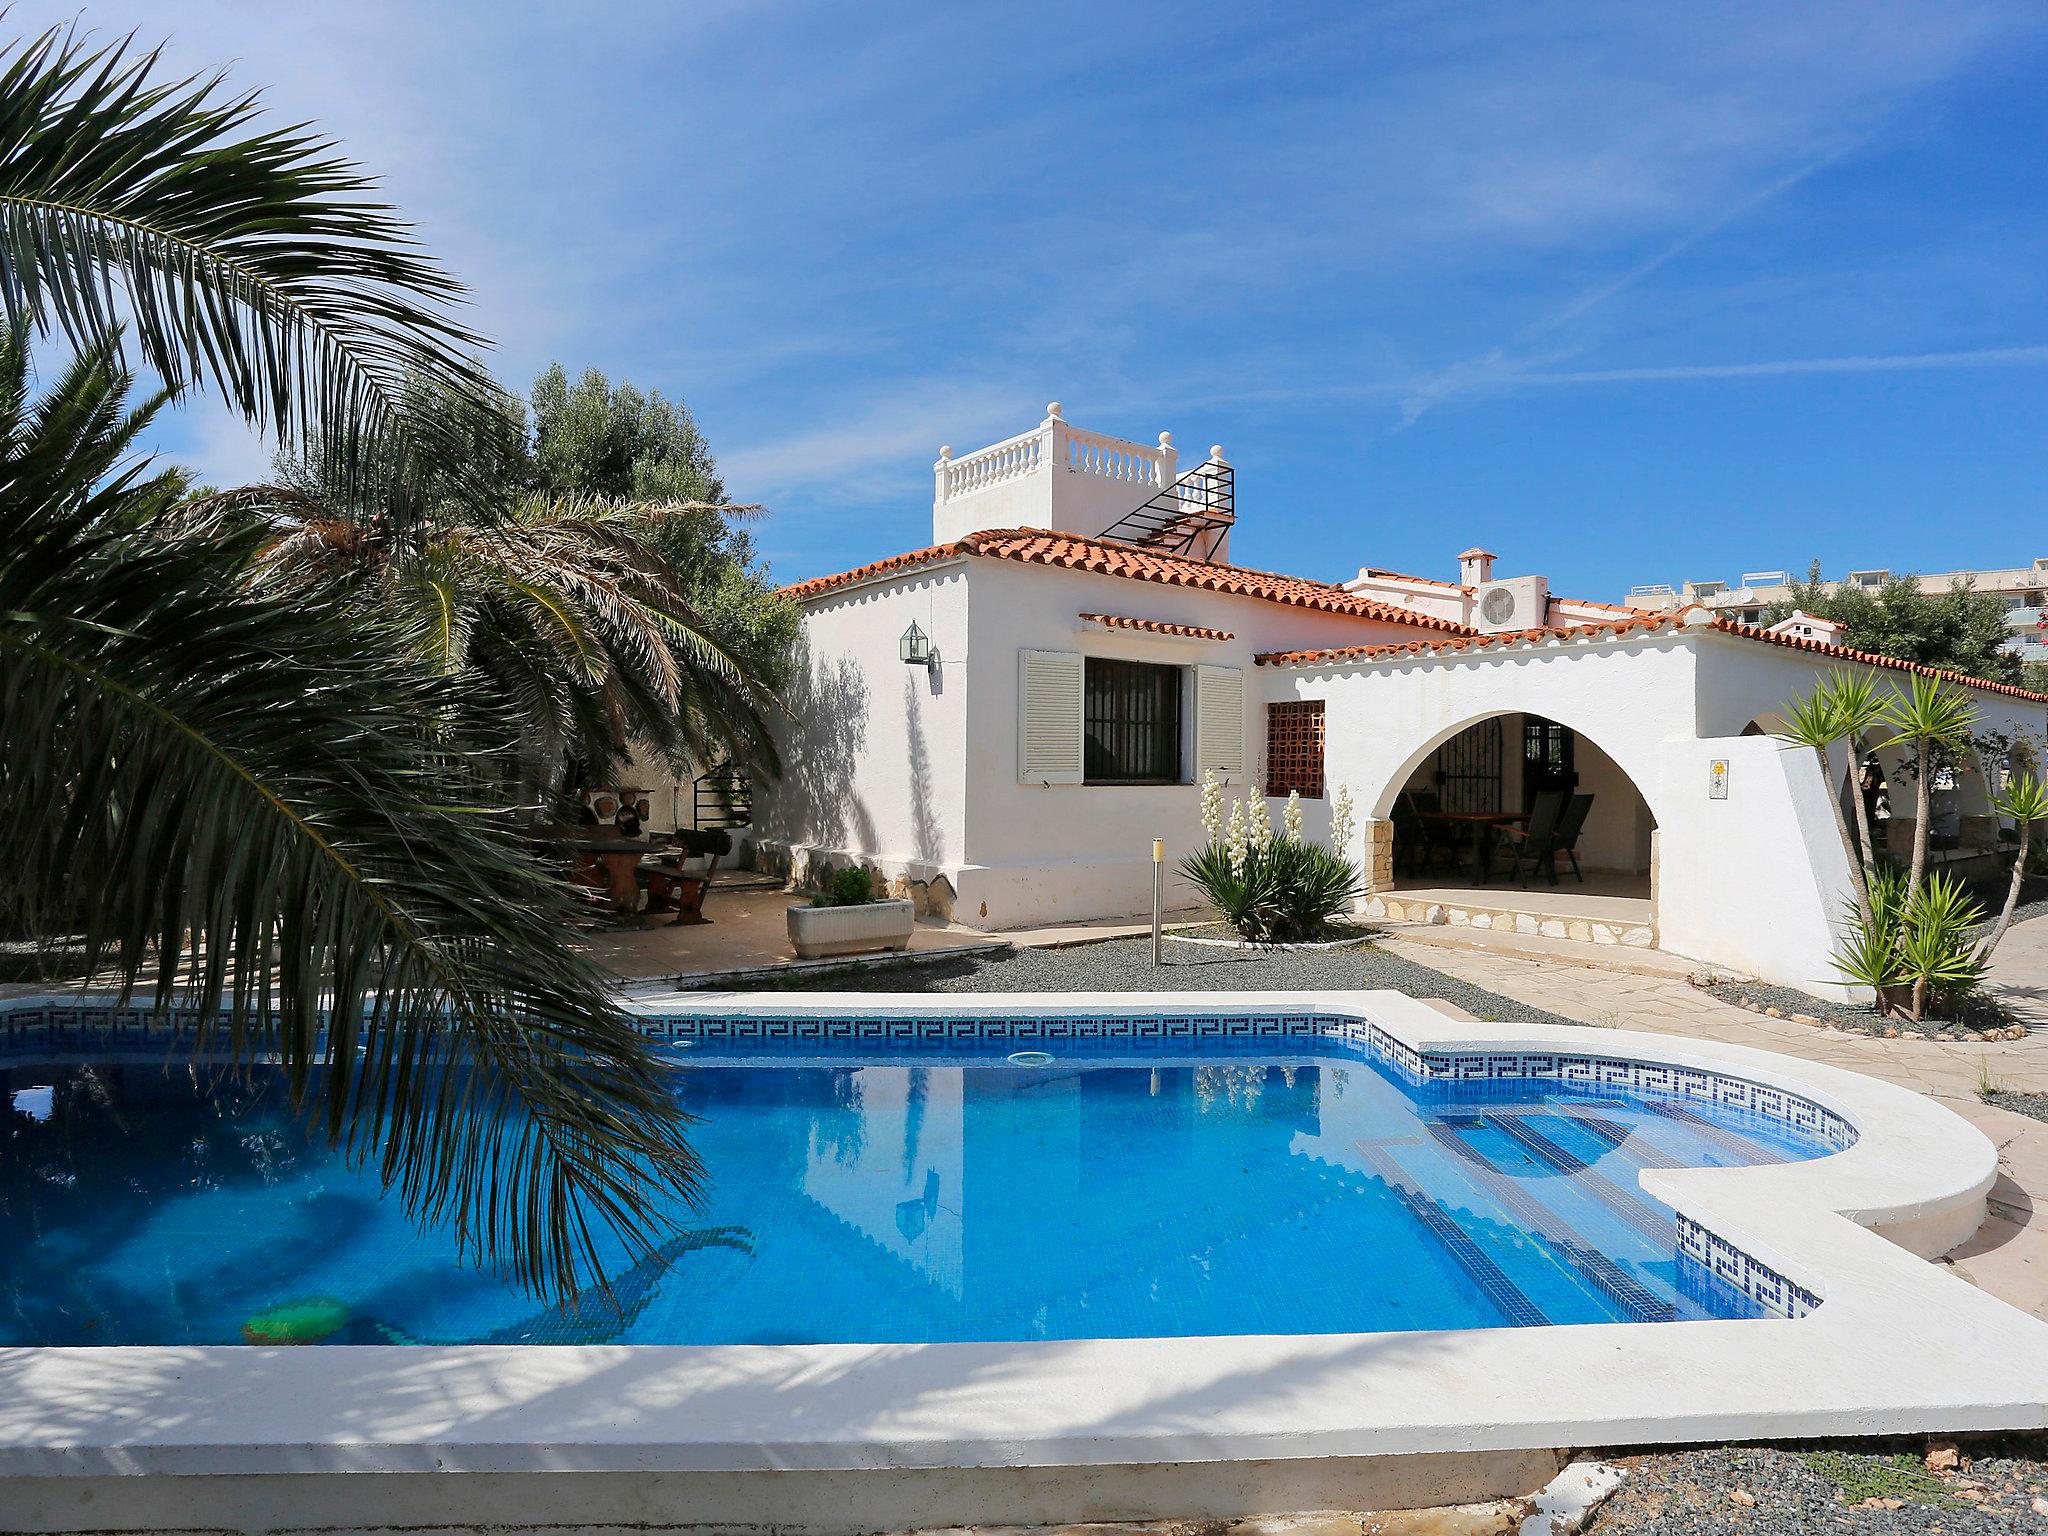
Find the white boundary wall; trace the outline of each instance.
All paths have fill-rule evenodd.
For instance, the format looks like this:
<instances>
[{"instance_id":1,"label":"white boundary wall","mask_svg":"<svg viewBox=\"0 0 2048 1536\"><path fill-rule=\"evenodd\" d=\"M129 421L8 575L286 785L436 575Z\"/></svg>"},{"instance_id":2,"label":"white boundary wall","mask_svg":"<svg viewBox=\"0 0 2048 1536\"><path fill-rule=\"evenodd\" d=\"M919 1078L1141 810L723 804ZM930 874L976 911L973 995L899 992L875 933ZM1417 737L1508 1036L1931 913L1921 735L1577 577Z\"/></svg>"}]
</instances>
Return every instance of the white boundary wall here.
<instances>
[{"instance_id":1,"label":"white boundary wall","mask_svg":"<svg viewBox=\"0 0 2048 1536\"><path fill-rule=\"evenodd\" d=\"M1663 949L1838 999L1854 996L1831 966L1851 879L1816 758L1769 736L1743 736L1743 728L1805 692L1842 663L1695 627L1648 636L1567 638L1539 645L1273 671L1265 696L1326 699L1326 774L1331 784L1348 783L1366 816L1386 818L1410 773L1438 744L1478 721L1512 710L1558 720L1598 746L1633 782L1657 823L1657 925ZM1975 690L1982 723L2041 735L2042 706ZM1728 761L1727 799L1710 797L1710 764ZM1886 685L1903 674L1878 672Z\"/></svg>"}]
</instances>

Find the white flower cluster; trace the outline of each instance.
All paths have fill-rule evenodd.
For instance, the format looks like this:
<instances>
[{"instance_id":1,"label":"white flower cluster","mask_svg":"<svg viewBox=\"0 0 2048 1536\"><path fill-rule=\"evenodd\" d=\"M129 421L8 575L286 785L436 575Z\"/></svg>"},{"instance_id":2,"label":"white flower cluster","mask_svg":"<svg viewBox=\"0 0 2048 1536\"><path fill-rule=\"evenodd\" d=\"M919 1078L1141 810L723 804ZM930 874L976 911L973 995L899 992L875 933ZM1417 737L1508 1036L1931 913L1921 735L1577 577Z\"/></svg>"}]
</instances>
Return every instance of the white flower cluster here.
<instances>
[{"instance_id":1,"label":"white flower cluster","mask_svg":"<svg viewBox=\"0 0 2048 1536\"><path fill-rule=\"evenodd\" d=\"M1273 831L1267 799L1261 787L1254 783L1246 796L1248 828L1252 845L1259 848L1267 847L1273 840Z\"/></svg>"},{"instance_id":2,"label":"white flower cluster","mask_svg":"<svg viewBox=\"0 0 2048 1536\"><path fill-rule=\"evenodd\" d=\"M1240 876L1244 873L1250 841L1244 802L1234 800L1231 804L1223 841L1233 875Z\"/></svg>"},{"instance_id":3,"label":"white flower cluster","mask_svg":"<svg viewBox=\"0 0 2048 1536\"><path fill-rule=\"evenodd\" d=\"M1348 785L1339 785L1335 790L1332 805L1332 814L1330 840L1332 850L1341 857L1349 857L1348 851L1354 828L1354 806Z\"/></svg>"},{"instance_id":4,"label":"white flower cluster","mask_svg":"<svg viewBox=\"0 0 2048 1536\"><path fill-rule=\"evenodd\" d=\"M1291 841L1299 842L1304 841L1303 815L1299 791L1290 789L1283 815L1284 836Z\"/></svg>"},{"instance_id":5,"label":"white flower cluster","mask_svg":"<svg viewBox=\"0 0 2048 1536\"><path fill-rule=\"evenodd\" d=\"M1221 839L1225 823L1224 798L1223 788L1214 769L1205 770L1200 797L1200 814L1206 842L1213 844Z\"/></svg>"}]
</instances>

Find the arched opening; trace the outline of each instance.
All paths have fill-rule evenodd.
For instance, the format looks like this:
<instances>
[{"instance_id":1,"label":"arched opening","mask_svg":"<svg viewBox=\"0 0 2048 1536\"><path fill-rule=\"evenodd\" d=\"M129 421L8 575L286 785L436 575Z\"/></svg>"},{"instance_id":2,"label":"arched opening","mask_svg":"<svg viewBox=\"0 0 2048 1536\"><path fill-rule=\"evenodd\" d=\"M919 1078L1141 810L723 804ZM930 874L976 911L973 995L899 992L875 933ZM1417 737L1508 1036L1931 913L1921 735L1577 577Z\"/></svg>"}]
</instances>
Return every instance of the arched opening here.
<instances>
[{"instance_id":1,"label":"arched opening","mask_svg":"<svg viewBox=\"0 0 2048 1536\"><path fill-rule=\"evenodd\" d=\"M1538 933L1582 937L1574 919L1605 924L1602 941L1625 929L1638 944L1654 931L1655 816L1648 800L1614 756L1572 725L1530 712L1502 712L1467 722L1419 750L1381 795L1376 812L1392 823L1392 898L1442 909L1444 921L1459 922L1469 913L1510 911L1535 917ZM1554 934L1544 919L1556 919L1563 931Z\"/></svg>"}]
</instances>

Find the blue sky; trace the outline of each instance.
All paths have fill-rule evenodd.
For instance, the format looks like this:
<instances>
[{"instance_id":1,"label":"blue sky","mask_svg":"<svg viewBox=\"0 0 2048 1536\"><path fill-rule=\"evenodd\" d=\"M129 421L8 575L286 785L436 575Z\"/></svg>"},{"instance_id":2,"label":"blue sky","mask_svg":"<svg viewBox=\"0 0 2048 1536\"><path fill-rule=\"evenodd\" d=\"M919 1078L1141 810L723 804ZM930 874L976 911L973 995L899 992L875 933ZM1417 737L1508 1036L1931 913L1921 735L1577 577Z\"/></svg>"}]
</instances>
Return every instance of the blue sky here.
<instances>
[{"instance_id":1,"label":"blue sky","mask_svg":"<svg viewBox=\"0 0 2048 1536\"><path fill-rule=\"evenodd\" d=\"M759 542L789 580L927 543L932 460L941 441L963 451L1030 426L1054 397L1077 424L1147 441L1169 428L1189 459L1219 441L1239 468L1240 562L1338 579L1366 563L1448 577L1456 551L1478 541L1565 591L1612 599L1631 583L1789 566L1947 568L2048 555L2042 523L2048 393L2048 11L2037 5L966 5L269 6L129 0L85 7L88 27L169 37L172 63L267 87L278 112L316 120L370 167L473 294L501 378L522 386L551 359L685 397L716 448L734 496L770 505ZM265 453L215 408L187 407L158 440L215 481L259 476ZM21 2L8 19L31 28L76 10Z\"/></svg>"}]
</instances>

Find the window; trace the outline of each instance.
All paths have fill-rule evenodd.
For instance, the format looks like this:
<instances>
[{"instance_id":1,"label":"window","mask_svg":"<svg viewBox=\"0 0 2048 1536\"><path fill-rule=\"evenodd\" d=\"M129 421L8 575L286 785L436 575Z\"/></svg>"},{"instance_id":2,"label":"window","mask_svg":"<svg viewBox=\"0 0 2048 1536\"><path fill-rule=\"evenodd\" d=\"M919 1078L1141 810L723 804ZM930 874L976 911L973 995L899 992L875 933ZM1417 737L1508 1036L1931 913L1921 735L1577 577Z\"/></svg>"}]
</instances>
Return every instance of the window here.
<instances>
[{"instance_id":1,"label":"window","mask_svg":"<svg viewBox=\"0 0 2048 1536\"><path fill-rule=\"evenodd\" d=\"M1182 782L1182 669L1178 667L1089 657L1085 662L1083 713L1085 783L1166 784Z\"/></svg>"},{"instance_id":2,"label":"window","mask_svg":"<svg viewBox=\"0 0 2048 1536\"><path fill-rule=\"evenodd\" d=\"M1535 794L1544 790L1572 790L1578 782L1575 767L1575 735L1568 727L1534 715L1524 716L1524 797L1526 806L1533 806Z\"/></svg>"},{"instance_id":3,"label":"window","mask_svg":"<svg viewBox=\"0 0 2048 1536\"><path fill-rule=\"evenodd\" d=\"M1316 700L1268 703L1267 754L1265 793L1282 797L1293 790L1305 798L1321 798L1324 792L1324 701Z\"/></svg>"}]
</instances>

